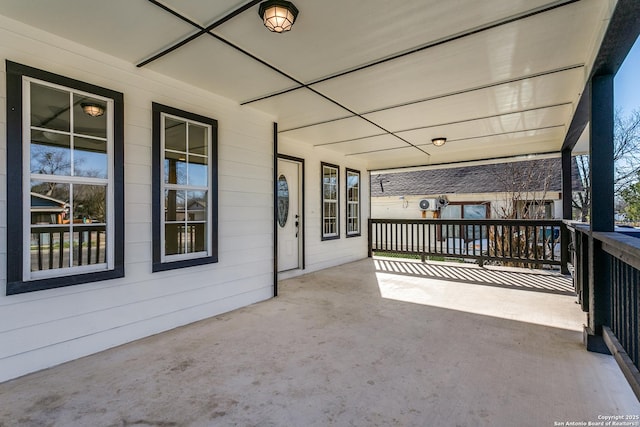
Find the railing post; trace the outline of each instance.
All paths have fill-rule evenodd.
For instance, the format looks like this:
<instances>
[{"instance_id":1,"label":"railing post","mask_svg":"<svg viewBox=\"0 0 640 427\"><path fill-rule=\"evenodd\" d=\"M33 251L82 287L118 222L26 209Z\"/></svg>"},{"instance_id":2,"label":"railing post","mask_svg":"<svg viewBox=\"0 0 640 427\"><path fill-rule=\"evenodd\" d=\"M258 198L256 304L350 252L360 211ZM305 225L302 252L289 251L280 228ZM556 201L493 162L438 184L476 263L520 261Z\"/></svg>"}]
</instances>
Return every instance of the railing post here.
<instances>
[{"instance_id":1,"label":"railing post","mask_svg":"<svg viewBox=\"0 0 640 427\"><path fill-rule=\"evenodd\" d=\"M570 236L567 224L563 222L560 228L560 243L561 255L561 274L568 275L569 273L568 265L569 261L569 248ZM555 244L552 245L555 246Z\"/></svg>"},{"instance_id":2,"label":"railing post","mask_svg":"<svg viewBox=\"0 0 640 427\"><path fill-rule=\"evenodd\" d=\"M593 232L614 232L614 217L613 213L614 197L614 169L613 116L614 112L613 103L613 74L592 76L591 83L590 151L591 159L597 160L590 162L591 202L591 227L589 251L590 264L589 269L589 305L588 326L584 333L587 349L596 352L609 353L602 338L602 327L610 325L611 297L610 257L602 249L602 242L593 238Z\"/></svg>"},{"instance_id":3,"label":"railing post","mask_svg":"<svg viewBox=\"0 0 640 427\"><path fill-rule=\"evenodd\" d=\"M584 312L589 312L589 277L590 273L589 264L589 235L583 232L580 232L578 237L580 245L578 266L576 266L576 272L579 276L580 297L581 307Z\"/></svg>"},{"instance_id":4,"label":"railing post","mask_svg":"<svg viewBox=\"0 0 640 427\"><path fill-rule=\"evenodd\" d=\"M371 258L372 256L372 246L373 242L372 233L373 228L372 225L372 220L370 217L368 220L368 257Z\"/></svg>"}]
</instances>

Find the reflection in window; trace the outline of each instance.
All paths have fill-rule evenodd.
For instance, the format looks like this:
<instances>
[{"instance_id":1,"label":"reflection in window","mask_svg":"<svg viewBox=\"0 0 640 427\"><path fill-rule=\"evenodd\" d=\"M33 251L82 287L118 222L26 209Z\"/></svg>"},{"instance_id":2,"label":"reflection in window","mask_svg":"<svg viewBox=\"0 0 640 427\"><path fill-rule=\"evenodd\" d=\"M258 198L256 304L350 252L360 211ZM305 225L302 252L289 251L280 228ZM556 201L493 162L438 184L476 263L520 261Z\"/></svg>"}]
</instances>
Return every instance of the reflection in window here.
<instances>
[{"instance_id":1,"label":"reflection in window","mask_svg":"<svg viewBox=\"0 0 640 427\"><path fill-rule=\"evenodd\" d=\"M154 231L154 271L158 271L217 261L217 246L214 217L215 184L211 172L213 161L216 122L217 121L153 103L154 120L157 124L154 128L154 150L160 154L160 164L154 167L154 184L160 187L160 199L154 206L154 227L158 232Z\"/></svg>"},{"instance_id":2,"label":"reflection in window","mask_svg":"<svg viewBox=\"0 0 640 427\"><path fill-rule=\"evenodd\" d=\"M63 274L50 271L85 266L90 266L89 271L106 270L111 249L107 243L111 222L108 210L108 188L110 184L108 167L110 142L107 137L107 118L111 113L112 101L57 87L50 87L42 82L30 81L30 128L29 157L31 184L29 194L31 217L29 271L33 273L31 278L50 277ZM83 109L82 105L89 102L100 107L102 114L98 116L89 115Z\"/></svg>"},{"instance_id":3,"label":"reflection in window","mask_svg":"<svg viewBox=\"0 0 640 427\"><path fill-rule=\"evenodd\" d=\"M277 182L278 188L277 196L278 218L278 223L280 227L285 227L288 218L289 208L289 189L287 181L285 175L280 175Z\"/></svg>"},{"instance_id":4,"label":"reflection in window","mask_svg":"<svg viewBox=\"0 0 640 427\"><path fill-rule=\"evenodd\" d=\"M339 238L338 217L338 185L339 175L338 166L323 163L321 164L322 170L322 240Z\"/></svg>"}]
</instances>

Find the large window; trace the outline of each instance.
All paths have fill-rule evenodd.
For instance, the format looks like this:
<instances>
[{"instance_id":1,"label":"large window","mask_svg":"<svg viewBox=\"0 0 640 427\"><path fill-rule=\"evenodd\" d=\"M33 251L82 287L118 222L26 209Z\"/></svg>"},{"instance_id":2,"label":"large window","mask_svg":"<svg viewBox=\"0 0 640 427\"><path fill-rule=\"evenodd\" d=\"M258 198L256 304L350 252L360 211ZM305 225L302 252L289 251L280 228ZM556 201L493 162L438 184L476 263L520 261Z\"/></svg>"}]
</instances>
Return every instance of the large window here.
<instances>
[{"instance_id":1,"label":"large window","mask_svg":"<svg viewBox=\"0 0 640 427\"><path fill-rule=\"evenodd\" d=\"M347 237L359 236L361 234L360 215L360 172L355 170L347 169L346 172L346 199L347 203L346 210L347 232Z\"/></svg>"},{"instance_id":2,"label":"large window","mask_svg":"<svg viewBox=\"0 0 640 427\"><path fill-rule=\"evenodd\" d=\"M321 179L322 183L322 240L339 239L339 224L338 220L339 202L338 196L339 182L339 170L338 166L325 163L321 163L322 175Z\"/></svg>"},{"instance_id":3,"label":"large window","mask_svg":"<svg viewBox=\"0 0 640 427\"><path fill-rule=\"evenodd\" d=\"M153 238L153 271L159 271L217 262L217 121L212 119L154 103L153 108L154 173Z\"/></svg>"},{"instance_id":4,"label":"large window","mask_svg":"<svg viewBox=\"0 0 640 427\"><path fill-rule=\"evenodd\" d=\"M440 217L447 219L485 219L490 217L490 202L454 202L441 209ZM443 231L442 238L462 238L467 241L487 238L485 229L480 230L478 227L468 226L462 228L462 236L460 234L461 228L453 225L448 225Z\"/></svg>"},{"instance_id":5,"label":"large window","mask_svg":"<svg viewBox=\"0 0 640 427\"><path fill-rule=\"evenodd\" d=\"M7 293L12 294L120 277L124 276L123 257L123 118L122 94L106 89L7 61L7 173L8 195L7 231L8 268Z\"/></svg>"}]
</instances>

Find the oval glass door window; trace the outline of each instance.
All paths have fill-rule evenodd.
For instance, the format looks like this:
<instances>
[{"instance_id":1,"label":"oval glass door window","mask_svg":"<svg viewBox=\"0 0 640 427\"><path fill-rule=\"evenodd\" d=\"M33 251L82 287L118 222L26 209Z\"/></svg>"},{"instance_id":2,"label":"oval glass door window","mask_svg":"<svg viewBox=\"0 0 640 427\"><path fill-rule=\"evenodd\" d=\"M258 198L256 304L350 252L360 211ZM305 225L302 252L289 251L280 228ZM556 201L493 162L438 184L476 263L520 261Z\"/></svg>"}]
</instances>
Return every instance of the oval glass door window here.
<instances>
[{"instance_id":1,"label":"oval glass door window","mask_svg":"<svg viewBox=\"0 0 640 427\"><path fill-rule=\"evenodd\" d=\"M285 175L280 175L278 179L278 194L277 198L278 208L278 223L280 227L285 227L288 218L289 204L289 189L287 181Z\"/></svg>"}]
</instances>

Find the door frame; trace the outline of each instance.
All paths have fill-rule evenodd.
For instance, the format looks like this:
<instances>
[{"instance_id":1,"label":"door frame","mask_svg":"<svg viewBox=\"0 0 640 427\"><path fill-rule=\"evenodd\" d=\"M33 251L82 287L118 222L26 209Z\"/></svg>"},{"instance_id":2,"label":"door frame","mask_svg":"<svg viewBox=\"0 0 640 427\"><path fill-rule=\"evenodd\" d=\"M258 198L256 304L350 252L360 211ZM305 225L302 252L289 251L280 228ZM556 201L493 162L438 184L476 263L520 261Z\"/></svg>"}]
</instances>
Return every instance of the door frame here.
<instances>
[{"instance_id":1,"label":"door frame","mask_svg":"<svg viewBox=\"0 0 640 427\"><path fill-rule=\"evenodd\" d=\"M306 226L305 207L305 159L284 154L278 153L276 157L275 173L274 174L275 180L277 183L278 171L278 160L283 160L298 163L299 167L300 175L298 186L300 205L300 216L301 226L299 230L300 236L299 240L300 246L300 264L299 269L304 271L306 258L305 253L305 230ZM278 248L277 229L277 190L274 184L274 198L273 202L275 207L274 212L274 248L275 259L274 266L276 277L278 273L277 252Z\"/></svg>"}]
</instances>

